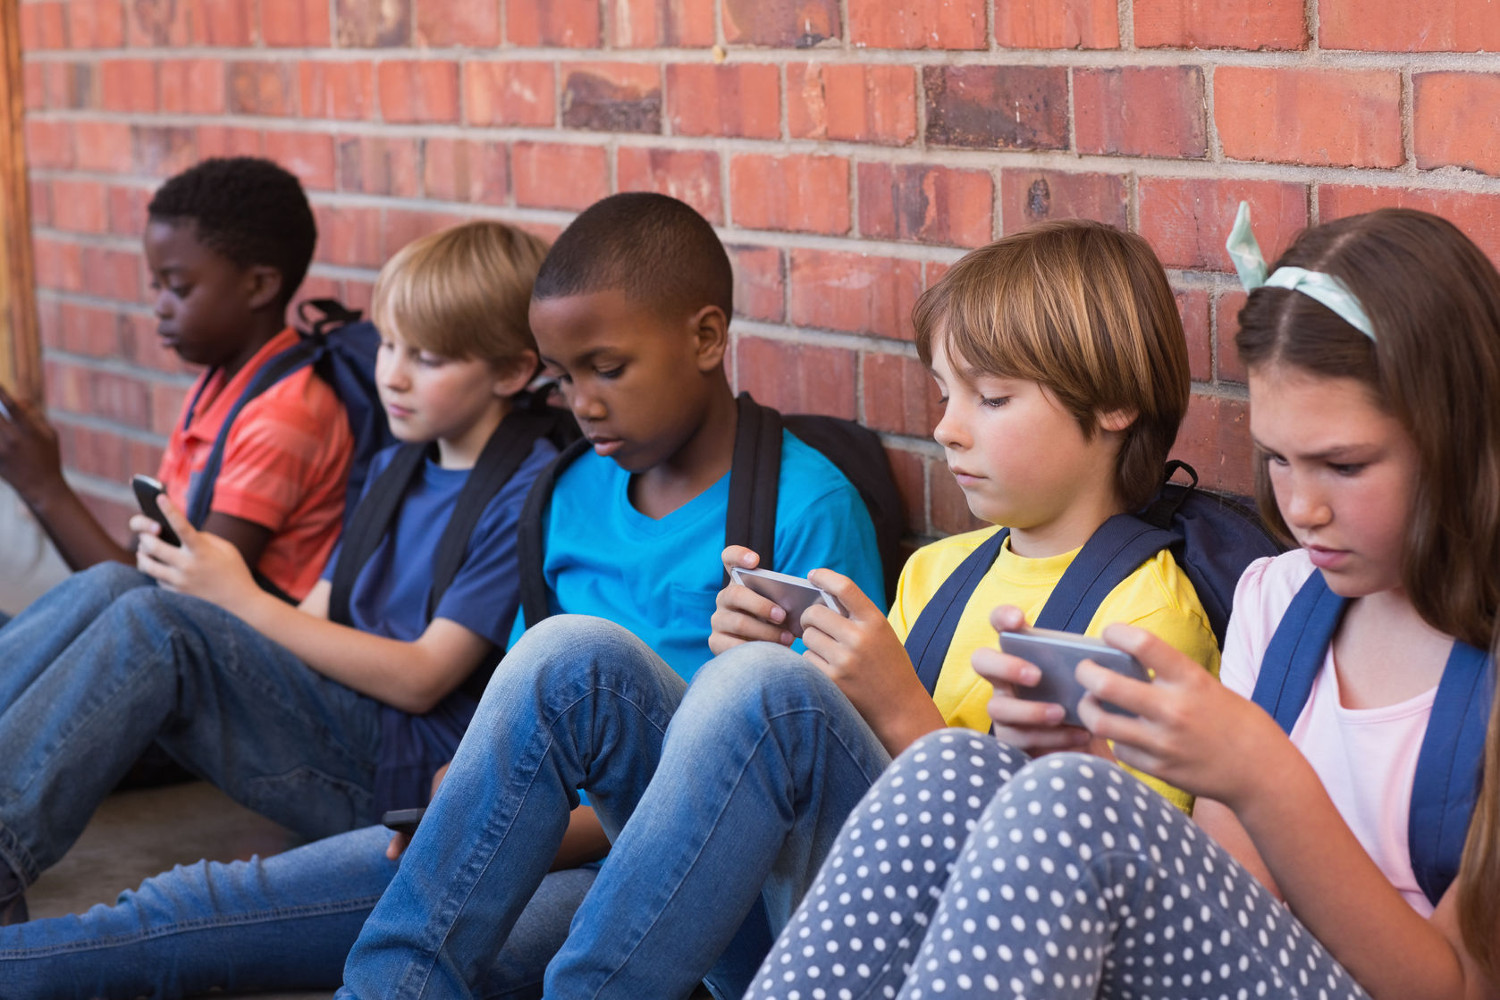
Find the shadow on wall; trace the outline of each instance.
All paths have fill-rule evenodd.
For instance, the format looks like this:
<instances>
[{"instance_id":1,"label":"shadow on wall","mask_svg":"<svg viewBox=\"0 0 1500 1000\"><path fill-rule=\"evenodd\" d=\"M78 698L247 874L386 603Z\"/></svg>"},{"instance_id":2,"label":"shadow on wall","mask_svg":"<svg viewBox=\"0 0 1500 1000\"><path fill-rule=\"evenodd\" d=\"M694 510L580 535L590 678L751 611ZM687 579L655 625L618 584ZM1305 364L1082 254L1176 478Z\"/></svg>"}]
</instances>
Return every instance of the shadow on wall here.
<instances>
[{"instance_id":1,"label":"shadow on wall","mask_svg":"<svg viewBox=\"0 0 1500 1000\"><path fill-rule=\"evenodd\" d=\"M25 505L7 485L0 483L0 611L14 615L69 574L68 569Z\"/></svg>"}]
</instances>

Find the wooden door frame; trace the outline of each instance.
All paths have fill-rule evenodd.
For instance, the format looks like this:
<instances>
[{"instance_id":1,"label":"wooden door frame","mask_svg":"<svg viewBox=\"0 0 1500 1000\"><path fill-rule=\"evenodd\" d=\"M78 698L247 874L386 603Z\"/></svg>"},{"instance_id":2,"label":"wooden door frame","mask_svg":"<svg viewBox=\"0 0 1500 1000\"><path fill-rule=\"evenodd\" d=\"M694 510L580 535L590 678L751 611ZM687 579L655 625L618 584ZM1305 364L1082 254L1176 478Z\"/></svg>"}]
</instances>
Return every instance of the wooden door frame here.
<instances>
[{"instance_id":1,"label":"wooden door frame","mask_svg":"<svg viewBox=\"0 0 1500 1000\"><path fill-rule=\"evenodd\" d=\"M24 87L20 40L19 0L0 0L0 381L8 390L30 399L41 400L42 377L36 301L29 190L24 141Z\"/></svg>"}]
</instances>

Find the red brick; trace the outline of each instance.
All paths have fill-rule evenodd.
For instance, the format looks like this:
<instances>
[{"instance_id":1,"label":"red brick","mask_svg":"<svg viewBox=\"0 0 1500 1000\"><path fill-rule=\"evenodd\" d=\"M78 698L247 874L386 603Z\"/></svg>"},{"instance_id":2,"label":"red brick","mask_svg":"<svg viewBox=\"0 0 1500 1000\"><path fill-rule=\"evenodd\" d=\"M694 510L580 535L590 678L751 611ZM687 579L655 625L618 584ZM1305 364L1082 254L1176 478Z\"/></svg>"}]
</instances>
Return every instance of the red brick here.
<instances>
[{"instance_id":1,"label":"red brick","mask_svg":"<svg viewBox=\"0 0 1500 1000\"><path fill-rule=\"evenodd\" d=\"M1456 73L1441 72L1413 74L1414 96L1413 121L1417 167L1427 169L1453 165L1468 168L1493 175L1500 174L1500 146L1495 141L1500 132L1500 74Z\"/></svg>"},{"instance_id":2,"label":"red brick","mask_svg":"<svg viewBox=\"0 0 1500 1000\"><path fill-rule=\"evenodd\" d=\"M509 177L506 147L500 143L439 138L428 138L423 142L423 164L424 196L430 199L490 204L504 204L508 197Z\"/></svg>"},{"instance_id":3,"label":"red brick","mask_svg":"<svg viewBox=\"0 0 1500 1000\"><path fill-rule=\"evenodd\" d=\"M747 336L738 339L735 350L735 381L739 389L751 392L758 401L786 412L826 414L855 420L855 353L846 349L785 342Z\"/></svg>"},{"instance_id":4,"label":"red brick","mask_svg":"<svg viewBox=\"0 0 1500 1000\"><path fill-rule=\"evenodd\" d=\"M1219 67L1215 74L1215 118L1224 154L1228 158L1340 166L1395 167L1404 161L1400 116L1401 82L1398 71L1353 71Z\"/></svg>"},{"instance_id":5,"label":"red brick","mask_svg":"<svg viewBox=\"0 0 1500 1000\"><path fill-rule=\"evenodd\" d=\"M875 430L924 438L930 436L942 415L942 407L936 384L927 368L916 359L892 354L872 353L864 356L862 368L864 407L863 423Z\"/></svg>"},{"instance_id":6,"label":"red brick","mask_svg":"<svg viewBox=\"0 0 1500 1000\"><path fill-rule=\"evenodd\" d=\"M447 47L457 46L485 48L498 46L501 41L499 0L416 0L416 46Z\"/></svg>"},{"instance_id":7,"label":"red brick","mask_svg":"<svg viewBox=\"0 0 1500 1000\"><path fill-rule=\"evenodd\" d=\"M49 62L42 66L46 98L45 105L51 108L80 109L93 106L95 93L95 65L83 62L75 63Z\"/></svg>"},{"instance_id":8,"label":"red brick","mask_svg":"<svg viewBox=\"0 0 1500 1000\"><path fill-rule=\"evenodd\" d=\"M553 46L585 48L597 48L601 40L599 5L595 0L506 0L506 38L511 45L524 47Z\"/></svg>"},{"instance_id":9,"label":"red brick","mask_svg":"<svg viewBox=\"0 0 1500 1000\"><path fill-rule=\"evenodd\" d=\"M75 50L83 49L120 48L125 38L123 6L118 0L67 0L68 48Z\"/></svg>"},{"instance_id":10,"label":"red brick","mask_svg":"<svg viewBox=\"0 0 1500 1000\"><path fill-rule=\"evenodd\" d=\"M1253 487L1252 450L1249 429L1248 405L1246 401L1194 394L1171 455L1188 462L1199 474L1201 484L1209 488L1249 494Z\"/></svg>"},{"instance_id":11,"label":"red brick","mask_svg":"<svg viewBox=\"0 0 1500 1000\"><path fill-rule=\"evenodd\" d=\"M36 63L25 63L22 70L23 76L22 88L24 97L24 108L27 113L43 109L47 106L44 65Z\"/></svg>"},{"instance_id":12,"label":"red brick","mask_svg":"<svg viewBox=\"0 0 1500 1000\"><path fill-rule=\"evenodd\" d=\"M607 154L603 146L525 142L516 142L512 150L512 173L516 203L521 206L582 210L609 193Z\"/></svg>"},{"instance_id":13,"label":"red brick","mask_svg":"<svg viewBox=\"0 0 1500 1000\"><path fill-rule=\"evenodd\" d=\"M1188 350L1190 377L1196 381L1207 382L1213 378L1213 343L1210 313L1210 292L1200 289L1174 289L1174 296L1182 321Z\"/></svg>"},{"instance_id":14,"label":"red brick","mask_svg":"<svg viewBox=\"0 0 1500 1000\"><path fill-rule=\"evenodd\" d=\"M339 189L343 191L411 198L419 197L420 154L417 139L379 136L340 137L337 144Z\"/></svg>"},{"instance_id":15,"label":"red brick","mask_svg":"<svg viewBox=\"0 0 1500 1000\"><path fill-rule=\"evenodd\" d=\"M1500 51L1500 20L1492 0L1452 0L1442 3L1403 3L1398 0L1319 0L1319 43L1323 48L1402 51Z\"/></svg>"},{"instance_id":16,"label":"red brick","mask_svg":"<svg viewBox=\"0 0 1500 1000\"><path fill-rule=\"evenodd\" d=\"M447 212L423 211L391 208L385 210L383 225L383 256L388 258L402 247L419 238L467 221L465 216Z\"/></svg>"},{"instance_id":17,"label":"red brick","mask_svg":"<svg viewBox=\"0 0 1500 1000\"><path fill-rule=\"evenodd\" d=\"M849 35L853 46L904 49L980 49L987 48L985 6L983 0L848 0Z\"/></svg>"},{"instance_id":18,"label":"red brick","mask_svg":"<svg viewBox=\"0 0 1500 1000\"><path fill-rule=\"evenodd\" d=\"M191 29L192 12L188 4L166 0L138 0L127 4L127 45L133 48L185 48L193 43Z\"/></svg>"},{"instance_id":19,"label":"red brick","mask_svg":"<svg viewBox=\"0 0 1500 1000\"><path fill-rule=\"evenodd\" d=\"M995 0L994 16L996 40L1001 47L1024 49L1114 49L1120 46L1118 6L1113 0L1052 0L1040 3L1029 0Z\"/></svg>"},{"instance_id":20,"label":"red brick","mask_svg":"<svg viewBox=\"0 0 1500 1000\"><path fill-rule=\"evenodd\" d=\"M782 157L756 154L744 154L733 157L730 165L731 209L735 224L749 228L840 234L848 232L850 223L849 163L846 159L831 156L791 155Z\"/></svg>"},{"instance_id":21,"label":"red brick","mask_svg":"<svg viewBox=\"0 0 1500 1000\"><path fill-rule=\"evenodd\" d=\"M27 159L32 167L47 169L70 169L73 165L73 152L72 131L68 123L63 121L50 121L28 116L24 124Z\"/></svg>"},{"instance_id":22,"label":"red brick","mask_svg":"<svg viewBox=\"0 0 1500 1000\"><path fill-rule=\"evenodd\" d=\"M331 61L327 62L304 62L299 66L302 114L308 118L330 118L344 120L368 120L373 118L375 103L374 68L372 63L361 61Z\"/></svg>"},{"instance_id":23,"label":"red brick","mask_svg":"<svg viewBox=\"0 0 1500 1000\"><path fill-rule=\"evenodd\" d=\"M971 66L929 66L922 70L927 110L926 138L929 144L973 148L1024 149L1065 149L1068 145L1068 92L1067 69L1058 67L999 66L979 65Z\"/></svg>"},{"instance_id":24,"label":"red brick","mask_svg":"<svg viewBox=\"0 0 1500 1000\"><path fill-rule=\"evenodd\" d=\"M73 180L59 178L53 182L53 227L62 230L89 233L103 233L108 231L107 197L104 185L94 181Z\"/></svg>"},{"instance_id":25,"label":"red brick","mask_svg":"<svg viewBox=\"0 0 1500 1000\"><path fill-rule=\"evenodd\" d=\"M681 135L722 135L758 138L780 138L780 72L775 65L735 63L721 65L703 64L670 64L666 70L668 115L673 133Z\"/></svg>"},{"instance_id":26,"label":"red brick","mask_svg":"<svg viewBox=\"0 0 1500 1000\"><path fill-rule=\"evenodd\" d=\"M921 454L903 449L887 446L886 452L894 481L901 496L906 519L907 533L919 536L928 533L926 476L927 458Z\"/></svg>"},{"instance_id":27,"label":"red brick","mask_svg":"<svg viewBox=\"0 0 1500 1000\"><path fill-rule=\"evenodd\" d=\"M333 135L321 132L297 131L293 132L269 131L264 136L265 155L299 177L304 187L311 190L332 191L336 188L335 149Z\"/></svg>"},{"instance_id":28,"label":"red brick","mask_svg":"<svg viewBox=\"0 0 1500 1000\"><path fill-rule=\"evenodd\" d=\"M1317 192L1320 220L1325 221L1371 211L1383 207L1400 207L1421 210L1444 217L1459 227L1500 267L1500 195L1451 191L1353 186L1319 185Z\"/></svg>"},{"instance_id":29,"label":"red brick","mask_svg":"<svg viewBox=\"0 0 1500 1000\"><path fill-rule=\"evenodd\" d=\"M1303 0L1134 0L1133 13L1135 45L1142 48L1161 47L1212 49L1217 48L1268 50L1305 49L1309 38Z\"/></svg>"},{"instance_id":30,"label":"red brick","mask_svg":"<svg viewBox=\"0 0 1500 1000\"><path fill-rule=\"evenodd\" d=\"M1045 170L1015 168L1002 170L1000 183L1002 233L1012 233L1032 224L1053 219L1084 218L1103 222L1125 229L1128 222L1127 191L1124 178L1119 175L1091 173L1073 173Z\"/></svg>"},{"instance_id":31,"label":"red brick","mask_svg":"<svg viewBox=\"0 0 1500 1000\"><path fill-rule=\"evenodd\" d=\"M291 64L278 61L255 61L251 62L231 62L227 64L229 98L229 109L232 113L250 115L292 115L296 113L297 90Z\"/></svg>"},{"instance_id":32,"label":"red brick","mask_svg":"<svg viewBox=\"0 0 1500 1000\"><path fill-rule=\"evenodd\" d=\"M95 246L83 246L81 254L81 262L86 283L85 291L91 294L112 298L128 303L142 303L146 301L146 276L141 254L136 250L127 251Z\"/></svg>"},{"instance_id":33,"label":"red brick","mask_svg":"<svg viewBox=\"0 0 1500 1000\"><path fill-rule=\"evenodd\" d=\"M723 21L725 36L730 43L768 46L779 48L809 48L829 38L838 39L841 35L841 19L837 0L726 0L723 4Z\"/></svg>"},{"instance_id":34,"label":"red brick","mask_svg":"<svg viewBox=\"0 0 1500 1000\"><path fill-rule=\"evenodd\" d=\"M1076 144L1078 152L1183 158L1202 158L1208 155L1204 77L1200 66L1076 69L1073 76Z\"/></svg>"},{"instance_id":35,"label":"red brick","mask_svg":"<svg viewBox=\"0 0 1500 1000\"><path fill-rule=\"evenodd\" d=\"M382 117L387 122L411 123L422 122L455 122L459 119L458 68L454 63L441 61L390 60L377 65L377 88Z\"/></svg>"},{"instance_id":36,"label":"red brick","mask_svg":"<svg viewBox=\"0 0 1500 1000\"><path fill-rule=\"evenodd\" d=\"M263 142L261 133L255 129L215 125L202 125L197 128L197 145L200 157L256 156L262 154Z\"/></svg>"},{"instance_id":37,"label":"red brick","mask_svg":"<svg viewBox=\"0 0 1500 1000\"><path fill-rule=\"evenodd\" d=\"M734 293L735 313L749 319L775 322L785 317L785 281L781 250L774 247L743 246L730 244L725 246L731 260L735 278Z\"/></svg>"},{"instance_id":38,"label":"red brick","mask_svg":"<svg viewBox=\"0 0 1500 1000\"><path fill-rule=\"evenodd\" d=\"M412 0L382 0L378 4L366 0L335 0L335 37L339 46L349 48L402 48L411 45Z\"/></svg>"},{"instance_id":39,"label":"red brick","mask_svg":"<svg viewBox=\"0 0 1500 1000\"><path fill-rule=\"evenodd\" d=\"M119 333L120 315L115 308L102 308L64 302L59 306L57 328L50 336L48 345L69 353L98 358L114 358L120 354L121 346Z\"/></svg>"},{"instance_id":40,"label":"red brick","mask_svg":"<svg viewBox=\"0 0 1500 1000\"><path fill-rule=\"evenodd\" d=\"M349 279L340 283L341 291L338 297L348 306L368 312L372 300L373 288L373 282L358 281L353 279Z\"/></svg>"},{"instance_id":41,"label":"red brick","mask_svg":"<svg viewBox=\"0 0 1500 1000\"><path fill-rule=\"evenodd\" d=\"M153 193L152 188L115 185L108 189L108 228L111 233L122 236L139 237L147 221L147 207Z\"/></svg>"},{"instance_id":42,"label":"red brick","mask_svg":"<svg viewBox=\"0 0 1500 1000\"><path fill-rule=\"evenodd\" d=\"M183 59L164 61L159 64L160 82L160 107L163 112L209 115L221 115L227 110L226 71L222 61L215 59Z\"/></svg>"},{"instance_id":43,"label":"red brick","mask_svg":"<svg viewBox=\"0 0 1500 1000\"><path fill-rule=\"evenodd\" d=\"M117 372L97 370L63 361L49 360L44 365L49 406L69 413L84 413L128 426L144 429L151 429L151 390L148 384L134 377Z\"/></svg>"},{"instance_id":44,"label":"red brick","mask_svg":"<svg viewBox=\"0 0 1500 1000\"><path fill-rule=\"evenodd\" d=\"M465 120L469 125L553 125L556 118L553 68L549 62L465 62L462 67L465 102Z\"/></svg>"},{"instance_id":45,"label":"red brick","mask_svg":"<svg viewBox=\"0 0 1500 1000\"><path fill-rule=\"evenodd\" d=\"M955 534L984 527L986 523L972 514L962 491L942 458L930 459L928 473L930 500L930 517L932 530L942 534Z\"/></svg>"},{"instance_id":46,"label":"red brick","mask_svg":"<svg viewBox=\"0 0 1500 1000\"><path fill-rule=\"evenodd\" d=\"M84 283L82 257L82 249L77 243L65 242L33 234L34 263L37 283L40 288L67 291L82 291Z\"/></svg>"},{"instance_id":47,"label":"red brick","mask_svg":"<svg viewBox=\"0 0 1500 1000\"><path fill-rule=\"evenodd\" d=\"M191 127L131 126L135 165L138 172L164 178L180 172L193 165L199 158L196 133Z\"/></svg>"},{"instance_id":48,"label":"red brick","mask_svg":"<svg viewBox=\"0 0 1500 1000\"><path fill-rule=\"evenodd\" d=\"M653 191L669 195L687 203L712 222L721 225L724 221L720 157L715 152L621 147L617 154L617 190L622 191Z\"/></svg>"},{"instance_id":49,"label":"red brick","mask_svg":"<svg viewBox=\"0 0 1500 1000\"><path fill-rule=\"evenodd\" d=\"M102 172L123 173L131 171L134 167L133 144L130 126L120 122L92 121L75 121L72 127L76 153L75 165L81 170Z\"/></svg>"},{"instance_id":50,"label":"red brick","mask_svg":"<svg viewBox=\"0 0 1500 1000\"><path fill-rule=\"evenodd\" d=\"M141 59L105 59L97 64L101 107L107 111L150 112L157 110L157 75L155 62Z\"/></svg>"},{"instance_id":51,"label":"red brick","mask_svg":"<svg viewBox=\"0 0 1500 1000\"><path fill-rule=\"evenodd\" d=\"M154 470L159 462L162 450L159 446L109 430L59 422L57 428L64 461L69 469L107 481L118 483L124 482L137 472Z\"/></svg>"},{"instance_id":52,"label":"red brick","mask_svg":"<svg viewBox=\"0 0 1500 1000\"><path fill-rule=\"evenodd\" d=\"M1308 224L1307 195L1305 185L1267 181L1191 179L1141 177L1138 185L1140 233L1150 242L1165 266L1225 272L1234 269L1224 247L1241 199L1250 203L1256 236L1268 260L1273 260L1290 242L1293 236Z\"/></svg>"},{"instance_id":53,"label":"red brick","mask_svg":"<svg viewBox=\"0 0 1500 1000\"><path fill-rule=\"evenodd\" d=\"M1231 290L1219 293L1215 306L1217 377L1218 381L1247 382L1247 374L1235 344L1235 338L1239 327L1238 314L1248 298L1244 292Z\"/></svg>"},{"instance_id":54,"label":"red brick","mask_svg":"<svg viewBox=\"0 0 1500 1000\"><path fill-rule=\"evenodd\" d=\"M793 248L789 255L790 321L795 326L814 327L909 340L914 338L909 315L922 289L921 266L919 261L877 257L864 254Z\"/></svg>"},{"instance_id":55,"label":"red brick","mask_svg":"<svg viewBox=\"0 0 1500 1000\"><path fill-rule=\"evenodd\" d=\"M52 228L51 197L49 182L33 178L28 180L28 196L32 229Z\"/></svg>"},{"instance_id":56,"label":"red brick","mask_svg":"<svg viewBox=\"0 0 1500 1000\"><path fill-rule=\"evenodd\" d=\"M560 70L562 77L562 122L565 127L614 132L660 133L662 110L661 73L657 65L608 62L563 64Z\"/></svg>"},{"instance_id":57,"label":"red brick","mask_svg":"<svg viewBox=\"0 0 1500 1000\"><path fill-rule=\"evenodd\" d=\"M788 123L792 137L874 142L897 145L909 144L916 136L916 72L913 67L872 65L807 63L787 65Z\"/></svg>"},{"instance_id":58,"label":"red brick","mask_svg":"<svg viewBox=\"0 0 1500 1000\"><path fill-rule=\"evenodd\" d=\"M615 0L607 6L610 44L618 48L707 47L715 42L714 0Z\"/></svg>"},{"instance_id":59,"label":"red brick","mask_svg":"<svg viewBox=\"0 0 1500 1000\"><path fill-rule=\"evenodd\" d=\"M353 267L377 268L385 261L381 240L382 224L380 211L374 208L346 206L314 205L314 213L319 233L317 259L330 264Z\"/></svg>"},{"instance_id":60,"label":"red brick","mask_svg":"<svg viewBox=\"0 0 1500 1000\"><path fill-rule=\"evenodd\" d=\"M310 3L305 0L259 0L261 36L267 47L327 47L331 41L331 21L329 4L325 2Z\"/></svg>"},{"instance_id":61,"label":"red brick","mask_svg":"<svg viewBox=\"0 0 1500 1000\"><path fill-rule=\"evenodd\" d=\"M255 30L254 17L255 5L253 0L190 0L190 21L195 41L199 44L216 47L243 48L250 46L254 38Z\"/></svg>"},{"instance_id":62,"label":"red brick","mask_svg":"<svg viewBox=\"0 0 1500 1000\"><path fill-rule=\"evenodd\" d=\"M992 237L994 192L992 178L986 171L962 170L923 164L860 163L857 168L859 188L859 223L862 236L974 247L987 243Z\"/></svg>"},{"instance_id":63,"label":"red brick","mask_svg":"<svg viewBox=\"0 0 1500 1000\"><path fill-rule=\"evenodd\" d=\"M22 51L28 53L49 50L60 50L68 47L65 21L66 3L49 0L49 2L19 4Z\"/></svg>"}]
</instances>

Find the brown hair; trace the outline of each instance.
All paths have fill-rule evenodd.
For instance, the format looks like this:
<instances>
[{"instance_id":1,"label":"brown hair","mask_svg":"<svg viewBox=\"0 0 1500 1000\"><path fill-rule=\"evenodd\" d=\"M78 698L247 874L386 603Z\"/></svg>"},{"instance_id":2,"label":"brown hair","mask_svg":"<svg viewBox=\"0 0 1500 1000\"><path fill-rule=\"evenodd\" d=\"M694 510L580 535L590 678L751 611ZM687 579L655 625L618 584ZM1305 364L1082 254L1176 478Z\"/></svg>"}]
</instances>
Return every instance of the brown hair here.
<instances>
[{"instance_id":1,"label":"brown hair","mask_svg":"<svg viewBox=\"0 0 1500 1000\"><path fill-rule=\"evenodd\" d=\"M1046 223L1006 237L968 254L921 296L913 312L918 352L924 364L931 364L934 341L940 337L948 352L983 372L1036 382L1051 392L1091 438L1100 414L1122 410L1137 414L1124 433L1116 464L1116 491L1130 509L1146 503L1161 485L1165 458L1174 441L1189 400L1189 364L1180 316L1161 264L1145 239L1097 222L1070 220Z\"/></svg>"},{"instance_id":2,"label":"brown hair","mask_svg":"<svg viewBox=\"0 0 1500 1000\"><path fill-rule=\"evenodd\" d=\"M1413 210L1386 209L1317 226L1302 233L1275 265L1301 267L1337 276L1361 302L1375 330L1373 341L1305 293L1265 287L1253 291L1240 314L1239 352L1249 370L1282 363L1323 377L1354 377L1367 386L1375 402L1399 421L1417 446L1419 469L1402 558L1402 587L1417 612L1431 627L1482 649L1492 647L1500 598L1500 409L1493 396L1500 383L1500 272L1451 222ZM1500 703L1492 711L1481 795L1475 807L1461 869L1460 920L1466 945L1493 978L1500 970L1500 853ZM1257 461L1257 496L1267 522L1290 537L1271 492L1263 456Z\"/></svg>"},{"instance_id":3,"label":"brown hair","mask_svg":"<svg viewBox=\"0 0 1500 1000\"><path fill-rule=\"evenodd\" d=\"M413 347L449 358L480 359L503 365L526 351L537 351L527 316L532 286L548 245L537 237L496 221L474 221L425 236L404 246L381 269L373 290L371 314L376 326L393 331Z\"/></svg>"}]
</instances>

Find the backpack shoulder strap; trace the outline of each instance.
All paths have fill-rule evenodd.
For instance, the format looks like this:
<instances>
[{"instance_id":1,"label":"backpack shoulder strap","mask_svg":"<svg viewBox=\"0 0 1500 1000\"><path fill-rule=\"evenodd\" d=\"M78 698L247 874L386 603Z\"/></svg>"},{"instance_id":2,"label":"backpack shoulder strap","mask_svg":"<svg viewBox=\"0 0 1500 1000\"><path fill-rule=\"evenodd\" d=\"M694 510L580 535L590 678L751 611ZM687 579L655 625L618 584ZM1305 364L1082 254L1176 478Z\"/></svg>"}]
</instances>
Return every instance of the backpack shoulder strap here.
<instances>
[{"instance_id":1,"label":"backpack shoulder strap","mask_svg":"<svg viewBox=\"0 0 1500 1000\"><path fill-rule=\"evenodd\" d=\"M731 468L725 531L725 545L741 544L755 551L760 557L759 568L776 569L774 548L783 426L780 412L756 403L749 394L743 392L736 398L737 420Z\"/></svg>"},{"instance_id":2,"label":"backpack shoulder strap","mask_svg":"<svg viewBox=\"0 0 1500 1000\"><path fill-rule=\"evenodd\" d=\"M518 526L517 550L520 605L526 628L531 628L550 615L544 571L543 519L558 479L563 471L591 447L586 438L580 438L564 450L542 471L534 482L525 501Z\"/></svg>"},{"instance_id":3,"label":"backpack shoulder strap","mask_svg":"<svg viewBox=\"0 0 1500 1000\"><path fill-rule=\"evenodd\" d=\"M401 446L375 482L371 484L347 521L331 581L329 604L329 619L350 626L350 598L356 577L389 531L401 502L425 461L428 445L414 443Z\"/></svg>"},{"instance_id":4,"label":"backpack shoulder strap","mask_svg":"<svg viewBox=\"0 0 1500 1000\"><path fill-rule=\"evenodd\" d=\"M1033 625L1042 628L1056 629L1080 633L1084 632L1107 596L1144 563L1161 551L1176 544L1179 538L1172 532L1150 524L1133 515L1119 514L1109 518L1093 533L1070 563L1051 593Z\"/></svg>"},{"instance_id":5,"label":"backpack shoulder strap","mask_svg":"<svg viewBox=\"0 0 1500 1000\"><path fill-rule=\"evenodd\" d=\"M1435 906L1458 872L1474 806L1478 795L1494 682L1494 665L1483 651L1462 642L1455 642L1438 687L1415 769L1409 814L1408 839L1414 874L1425 895Z\"/></svg>"},{"instance_id":6,"label":"backpack shoulder strap","mask_svg":"<svg viewBox=\"0 0 1500 1000\"><path fill-rule=\"evenodd\" d=\"M905 641L905 647L919 677L930 695L934 692L944 659L962 613L980 581L999 555L1009 533L1009 528L1001 528L978 547L951 573L931 599L924 605Z\"/></svg>"},{"instance_id":7,"label":"backpack shoulder strap","mask_svg":"<svg viewBox=\"0 0 1500 1000\"><path fill-rule=\"evenodd\" d=\"M1312 685L1324 662L1326 652L1344 612L1347 601L1330 591L1320 571L1315 571L1301 587L1284 613L1262 658L1252 700L1272 716L1284 732L1290 733L1310 694Z\"/></svg>"}]
</instances>

